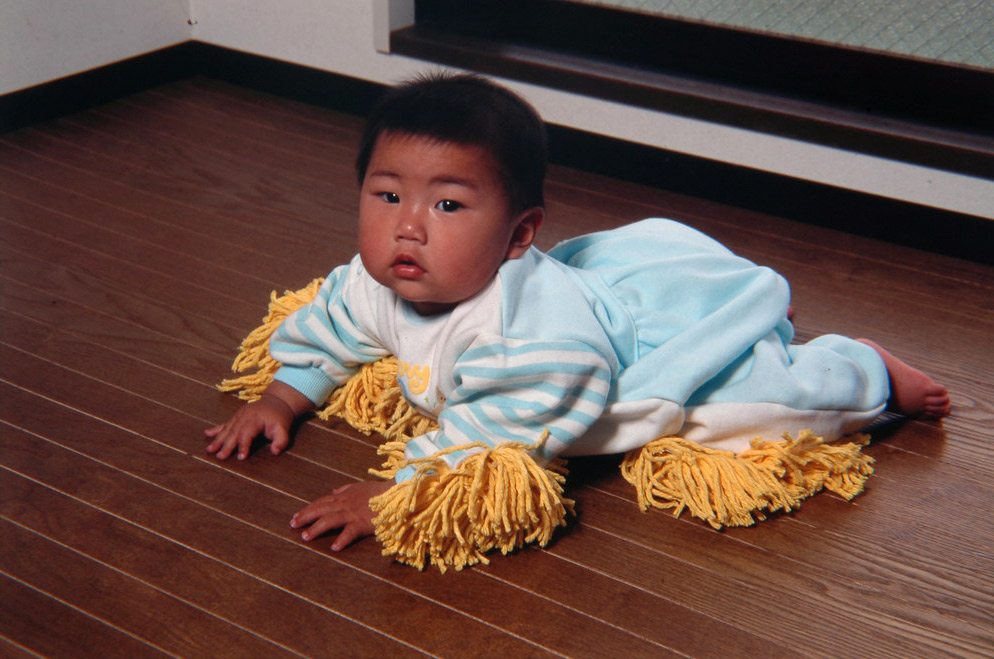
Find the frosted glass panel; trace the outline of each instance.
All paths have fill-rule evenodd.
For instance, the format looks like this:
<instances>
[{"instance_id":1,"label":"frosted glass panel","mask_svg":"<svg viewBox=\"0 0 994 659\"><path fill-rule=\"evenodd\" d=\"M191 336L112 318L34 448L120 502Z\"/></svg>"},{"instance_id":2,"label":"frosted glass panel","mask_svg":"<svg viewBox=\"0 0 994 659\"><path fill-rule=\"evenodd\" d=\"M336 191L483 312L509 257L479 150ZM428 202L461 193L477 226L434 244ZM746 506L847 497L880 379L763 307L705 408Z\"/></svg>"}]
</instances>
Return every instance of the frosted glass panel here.
<instances>
[{"instance_id":1,"label":"frosted glass panel","mask_svg":"<svg viewBox=\"0 0 994 659\"><path fill-rule=\"evenodd\" d=\"M661 15L864 48L994 70L994 0L613 0L580 0L588 4L595 4Z\"/></svg>"}]
</instances>

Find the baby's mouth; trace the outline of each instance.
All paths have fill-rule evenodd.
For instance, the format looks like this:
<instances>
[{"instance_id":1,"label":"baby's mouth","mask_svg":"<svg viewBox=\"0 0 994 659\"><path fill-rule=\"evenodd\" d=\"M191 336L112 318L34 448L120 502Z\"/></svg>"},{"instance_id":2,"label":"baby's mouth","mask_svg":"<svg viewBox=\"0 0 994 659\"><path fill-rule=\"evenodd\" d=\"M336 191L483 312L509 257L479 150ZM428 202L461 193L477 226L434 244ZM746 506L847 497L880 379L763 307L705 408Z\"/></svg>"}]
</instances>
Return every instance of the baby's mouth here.
<instances>
[{"instance_id":1,"label":"baby's mouth","mask_svg":"<svg viewBox=\"0 0 994 659\"><path fill-rule=\"evenodd\" d=\"M396 257L391 267L397 276L406 279L410 279L419 277L425 273L424 268L412 257L405 254L401 254Z\"/></svg>"}]
</instances>

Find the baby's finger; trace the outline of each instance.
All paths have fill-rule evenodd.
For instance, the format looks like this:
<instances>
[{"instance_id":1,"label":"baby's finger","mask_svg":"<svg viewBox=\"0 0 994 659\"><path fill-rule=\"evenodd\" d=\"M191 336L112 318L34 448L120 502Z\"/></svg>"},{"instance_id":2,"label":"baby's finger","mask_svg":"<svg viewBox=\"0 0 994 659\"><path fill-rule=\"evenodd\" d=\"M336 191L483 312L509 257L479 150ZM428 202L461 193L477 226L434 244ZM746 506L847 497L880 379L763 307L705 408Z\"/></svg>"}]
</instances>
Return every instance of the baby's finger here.
<instances>
[{"instance_id":1,"label":"baby's finger","mask_svg":"<svg viewBox=\"0 0 994 659\"><path fill-rule=\"evenodd\" d=\"M334 489L332 493L333 495L337 495L342 493L352 487L356 483L348 483L346 484Z\"/></svg>"},{"instance_id":2,"label":"baby's finger","mask_svg":"<svg viewBox=\"0 0 994 659\"><path fill-rule=\"evenodd\" d=\"M214 453L216 458L220 460L225 460L238 450L238 458L243 459L247 457L248 449L251 443L251 437L247 441L244 437L244 433L230 431L220 435L208 447L208 452Z\"/></svg>"},{"instance_id":3,"label":"baby's finger","mask_svg":"<svg viewBox=\"0 0 994 659\"><path fill-rule=\"evenodd\" d=\"M222 436L223 437L216 437L207 445L206 450L209 453L216 453L223 447L226 439Z\"/></svg>"},{"instance_id":4,"label":"baby's finger","mask_svg":"<svg viewBox=\"0 0 994 659\"><path fill-rule=\"evenodd\" d=\"M266 434L271 443L270 450L273 455L279 455L289 444L289 436L287 432L282 426L275 425L270 428Z\"/></svg>"},{"instance_id":5,"label":"baby's finger","mask_svg":"<svg viewBox=\"0 0 994 659\"><path fill-rule=\"evenodd\" d=\"M291 527L296 529L310 524L320 517L325 512L324 507L330 497L326 496L312 502L296 512L291 519Z\"/></svg>"},{"instance_id":6,"label":"baby's finger","mask_svg":"<svg viewBox=\"0 0 994 659\"><path fill-rule=\"evenodd\" d=\"M229 436L228 437L220 438L208 446L208 451L214 454L217 459L224 460L228 458L233 452L237 446L236 441Z\"/></svg>"},{"instance_id":7,"label":"baby's finger","mask_svg":"<svg viewBox=\"0 0 994 659\"><path fill-rule=\"evenodd\" d=\"M252 432L244 432L240 433L237 439L237 459L242 460L248 458L254 440L257 435L253 430Z\"/></svg>"},{"instance_id":8,"label":"baby's finger","mask_svg":"<svg viewBox=\"0 0 994 659\"><path fill-rule=\"evenodd\" d=\"M306 530L302 532L301 536L305 541L309 541L324 534L329 531L337 528L341 528L346 525L347 521L344 515L340 511L336 511L321 516L308 526Z\"/></svg>"},{"instance_id":9,"label":"baby's finger","mask_svg":"<svg viewBox=\"0 0 994 659\"><path fill-rule=\"evenodd\" d=\"M334 551L339 551L347 547L364 535L357 529L357 525L350 523L344 527L340 533L335 539L330 547Z\"/></svg>"}]
</instances>

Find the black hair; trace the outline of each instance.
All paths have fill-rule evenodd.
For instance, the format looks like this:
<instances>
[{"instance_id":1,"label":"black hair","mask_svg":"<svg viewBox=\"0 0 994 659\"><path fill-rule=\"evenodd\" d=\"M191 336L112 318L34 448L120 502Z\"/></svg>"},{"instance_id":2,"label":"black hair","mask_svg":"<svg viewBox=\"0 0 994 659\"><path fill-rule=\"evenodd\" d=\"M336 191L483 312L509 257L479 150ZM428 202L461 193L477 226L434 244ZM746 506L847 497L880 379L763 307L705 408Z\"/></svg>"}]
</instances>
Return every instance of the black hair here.
<instances>
[{"instance_id":1,"label":"black hair","mask_svg":"<svg viewBox=\"0 0 994 659\"><path fill-rule=\"evenodd\" d=\"M506 189L512 212L517 213L532 207L544 207L543 188L548 149L545 126L536 111L518 95L480 76L469 74L430 73L424 74L390 89L371 112L360 140L356 169L361 185L379 136L385 133L396 133L433 138L437 140L481 147L493 156Z\"/></svg>"}]
</instances>

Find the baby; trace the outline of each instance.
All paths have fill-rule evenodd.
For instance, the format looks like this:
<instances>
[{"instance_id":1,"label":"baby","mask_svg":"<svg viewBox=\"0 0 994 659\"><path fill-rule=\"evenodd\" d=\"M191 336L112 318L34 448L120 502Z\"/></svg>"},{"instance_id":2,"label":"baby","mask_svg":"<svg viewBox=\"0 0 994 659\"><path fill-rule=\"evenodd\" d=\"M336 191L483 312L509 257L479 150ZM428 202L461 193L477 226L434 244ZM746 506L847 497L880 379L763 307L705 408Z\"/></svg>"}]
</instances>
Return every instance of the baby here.
<instances>
[{"instance_id":1,"label":"baby","mask_svg":"<svg viewBox=\"0 0 994 659\"><path fill-rule=\"evenodd\" d=\"M545 254L532 246L545 218L542 190L546 160L545 128L533 108L508 90L470 74L422 77L391 90L370 117L359 148L359 255L327 276L315 300L288 317L271 338L270 353L282 366L260 400L242 407L227 423L206 430L207 450L218 458L246 458L254 438L265 435L275 455L287 448L292 422L321 403L362 365L393 354L399 360L398 381L406 399L423 413L438 419L439 429L408 441L406 457L420 458L472 443L534 442L547 431L547 439L531 453L540 464L556 456L618 453L642 446L658 437L676 435L717 448L741 451L751 438L810 428L829 441L864 426L887 407L902 414L940 418L950 413L947 389L870 341L830 335L792 346L788 285L778 274L736 256L713 240L680 223L655 219L566 241ZM338 550L375 530L369 500L391 488L394 482L360 482L340 488L299 510L290 521L306 541L340 528L331 548ZM454 467L473 453L468 449L445 452L444 460ZM397 484L414 475L410 466L396 473Z\"/></svg>"}]
</instances>

